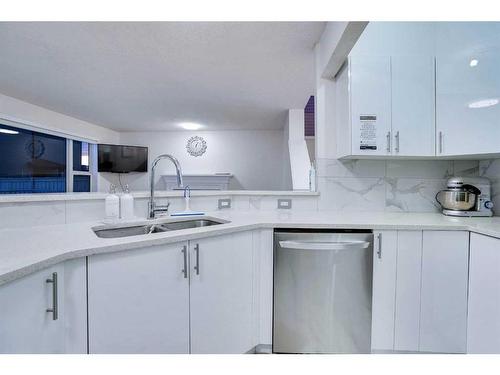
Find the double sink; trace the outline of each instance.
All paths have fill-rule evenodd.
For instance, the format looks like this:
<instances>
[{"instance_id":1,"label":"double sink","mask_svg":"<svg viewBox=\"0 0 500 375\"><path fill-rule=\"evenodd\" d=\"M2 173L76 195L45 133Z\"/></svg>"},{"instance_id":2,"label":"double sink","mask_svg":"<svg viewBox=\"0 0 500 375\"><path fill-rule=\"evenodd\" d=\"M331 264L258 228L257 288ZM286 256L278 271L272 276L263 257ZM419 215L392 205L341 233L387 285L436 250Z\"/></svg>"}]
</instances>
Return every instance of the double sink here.
<instances>
[{"instance_id":1,"label":"double sink","mask_svg":"<svg viewBox=\"0 0 500 375\"><path fill-rule=\"evenodd\" d=\"M93 228L94 233L100 238L117 238L156 233L161 233L186 229L190 229L217 225L226 223L228 222L219 219L207 218L201 218L199 219L178 220L174 221L169 219L152 223L138 223L121 226L102 226Z\"/></svg>"}]
</instances>

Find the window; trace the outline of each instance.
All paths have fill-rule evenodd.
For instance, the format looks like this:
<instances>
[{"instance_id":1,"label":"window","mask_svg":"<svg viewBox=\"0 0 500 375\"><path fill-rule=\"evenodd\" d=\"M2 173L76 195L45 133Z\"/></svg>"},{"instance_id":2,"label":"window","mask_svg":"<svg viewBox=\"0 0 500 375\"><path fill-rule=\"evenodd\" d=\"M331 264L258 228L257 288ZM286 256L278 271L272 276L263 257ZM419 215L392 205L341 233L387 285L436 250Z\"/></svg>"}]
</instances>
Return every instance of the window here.
<instances>
[{"instance_id":1,"label":"window","mask_svg":"<svg viewBox=\"0 0 500 375\"><path fill-rule=\"evenodd\" d=\"M92 168L92 153L96 145L84 142L72 140L57 136L11 126L10 122L0 121L0 194L54 193L70 191L95 191L95 180Z\"/></svg>"},{"instance_id":2,"label":"window","mask_svg":"<svg viewBox=\"0 0 500 375\"><path fill-rule=\"evenodd\" d=\"M73 141L73 171L82 171L89 172L89 143L78 141Z\"/></svg>"},{"instance_id":3,"label":"window","mask_svg":"<svg viewBox=\"0 0 500 375\"><path fill-rule=\"evenodd\" d=\"M0 193L49 193L66 191L66 139L59 137L0 124Z\"/></svg>"},{"instance_id":4,"label":"window","mask_svg":"<svg viewBox=\"0 0 500 375\"><path fill-rule=\"evenodd\" d=\"M96 145L85 142L73 140L70 146L72 149L72 171L71 175L72 179L72 184L70 184L70 190L74 192L88 192L93 191L92 187L93 181L93 174L91 168L91 160L97 160L93 155Z\"/></svg>"}]
</instances>

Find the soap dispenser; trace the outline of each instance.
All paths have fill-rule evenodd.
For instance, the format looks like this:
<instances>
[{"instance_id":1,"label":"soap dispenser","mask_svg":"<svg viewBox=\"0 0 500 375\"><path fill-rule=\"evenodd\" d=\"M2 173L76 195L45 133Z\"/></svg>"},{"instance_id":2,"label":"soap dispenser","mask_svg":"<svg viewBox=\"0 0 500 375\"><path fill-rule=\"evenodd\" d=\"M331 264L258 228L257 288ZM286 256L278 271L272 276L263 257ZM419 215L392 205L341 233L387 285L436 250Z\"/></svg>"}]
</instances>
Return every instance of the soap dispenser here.
<instances>
[{"instance_id":1,"label":"soap dispenser","mask_svg":"<svg viewBox=\"0 0 500 375\"><path fill-rule=\"evenodd\" d=\"M121 219L128 220L133 219L134 217L134 199L132 195L130 193L129 185L125 185L124 192L125 193L120 196L120 207Z\"/></svg>"},{"instance_id":2,"label":"soap dispenser","mask_svg":"<svg viewBox=\"0 0 500 375\"><path fill-rule=\"evenodd\" d=\"M117 221L120 217L120 200L116 192L116 188L114 184L110 185L109 193L105 199L105 213L107 221Z\"/></svg>"}]
</instances>

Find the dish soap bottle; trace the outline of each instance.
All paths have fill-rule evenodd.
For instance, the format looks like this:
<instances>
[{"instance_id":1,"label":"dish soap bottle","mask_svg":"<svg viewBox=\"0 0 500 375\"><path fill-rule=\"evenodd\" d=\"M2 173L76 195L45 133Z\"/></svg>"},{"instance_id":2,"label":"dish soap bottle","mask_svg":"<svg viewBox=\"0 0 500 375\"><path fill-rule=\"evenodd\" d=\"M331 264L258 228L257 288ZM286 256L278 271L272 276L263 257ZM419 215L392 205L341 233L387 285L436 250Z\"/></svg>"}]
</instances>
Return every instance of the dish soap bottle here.
<instances>
[{"instance_id":1,"label":"dish soap bottle","mask_svg":"<svg viewBox=\"0 0 500 375\"><path fill-rule=\"evenodd\" d=\"M125 185L124 193L120 197L120 208L121 218L126 220L133 219L134 217L134 199L132 195L130 193L129 185Z\"/></svg>"},{"instance_id":2,"label":"dish soap bottle","mask_svg":"<svg viewBox=\"0 0 500 375\"><path fill-rule=\"evenodd\" d=\"M120 217L120 200L116 192L116 188L114 184L111 183L109 193L105 199L105 213L107 221L117 221Z\"/></svg>"}]
</instances>

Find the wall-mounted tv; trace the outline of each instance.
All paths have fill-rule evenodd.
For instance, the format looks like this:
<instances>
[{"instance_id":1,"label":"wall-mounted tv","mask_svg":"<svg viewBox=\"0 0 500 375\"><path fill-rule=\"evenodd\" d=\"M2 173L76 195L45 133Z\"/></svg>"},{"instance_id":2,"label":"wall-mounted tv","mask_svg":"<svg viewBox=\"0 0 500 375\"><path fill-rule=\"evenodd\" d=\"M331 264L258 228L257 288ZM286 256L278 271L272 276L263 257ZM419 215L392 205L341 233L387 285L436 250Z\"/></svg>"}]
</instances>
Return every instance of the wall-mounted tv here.
<instances>
[{"instance_id":1,"label":"wall-mounted tv","mask_svg":"<svg viewBox=\"0 0 500 375\"><path fill-rule=\"evenodd\" d=\"M135 172L147 172L148 158L148 148L146 147L120 145L98 144L98 172L124 173Z\"/></svg>"}]
</instances>

